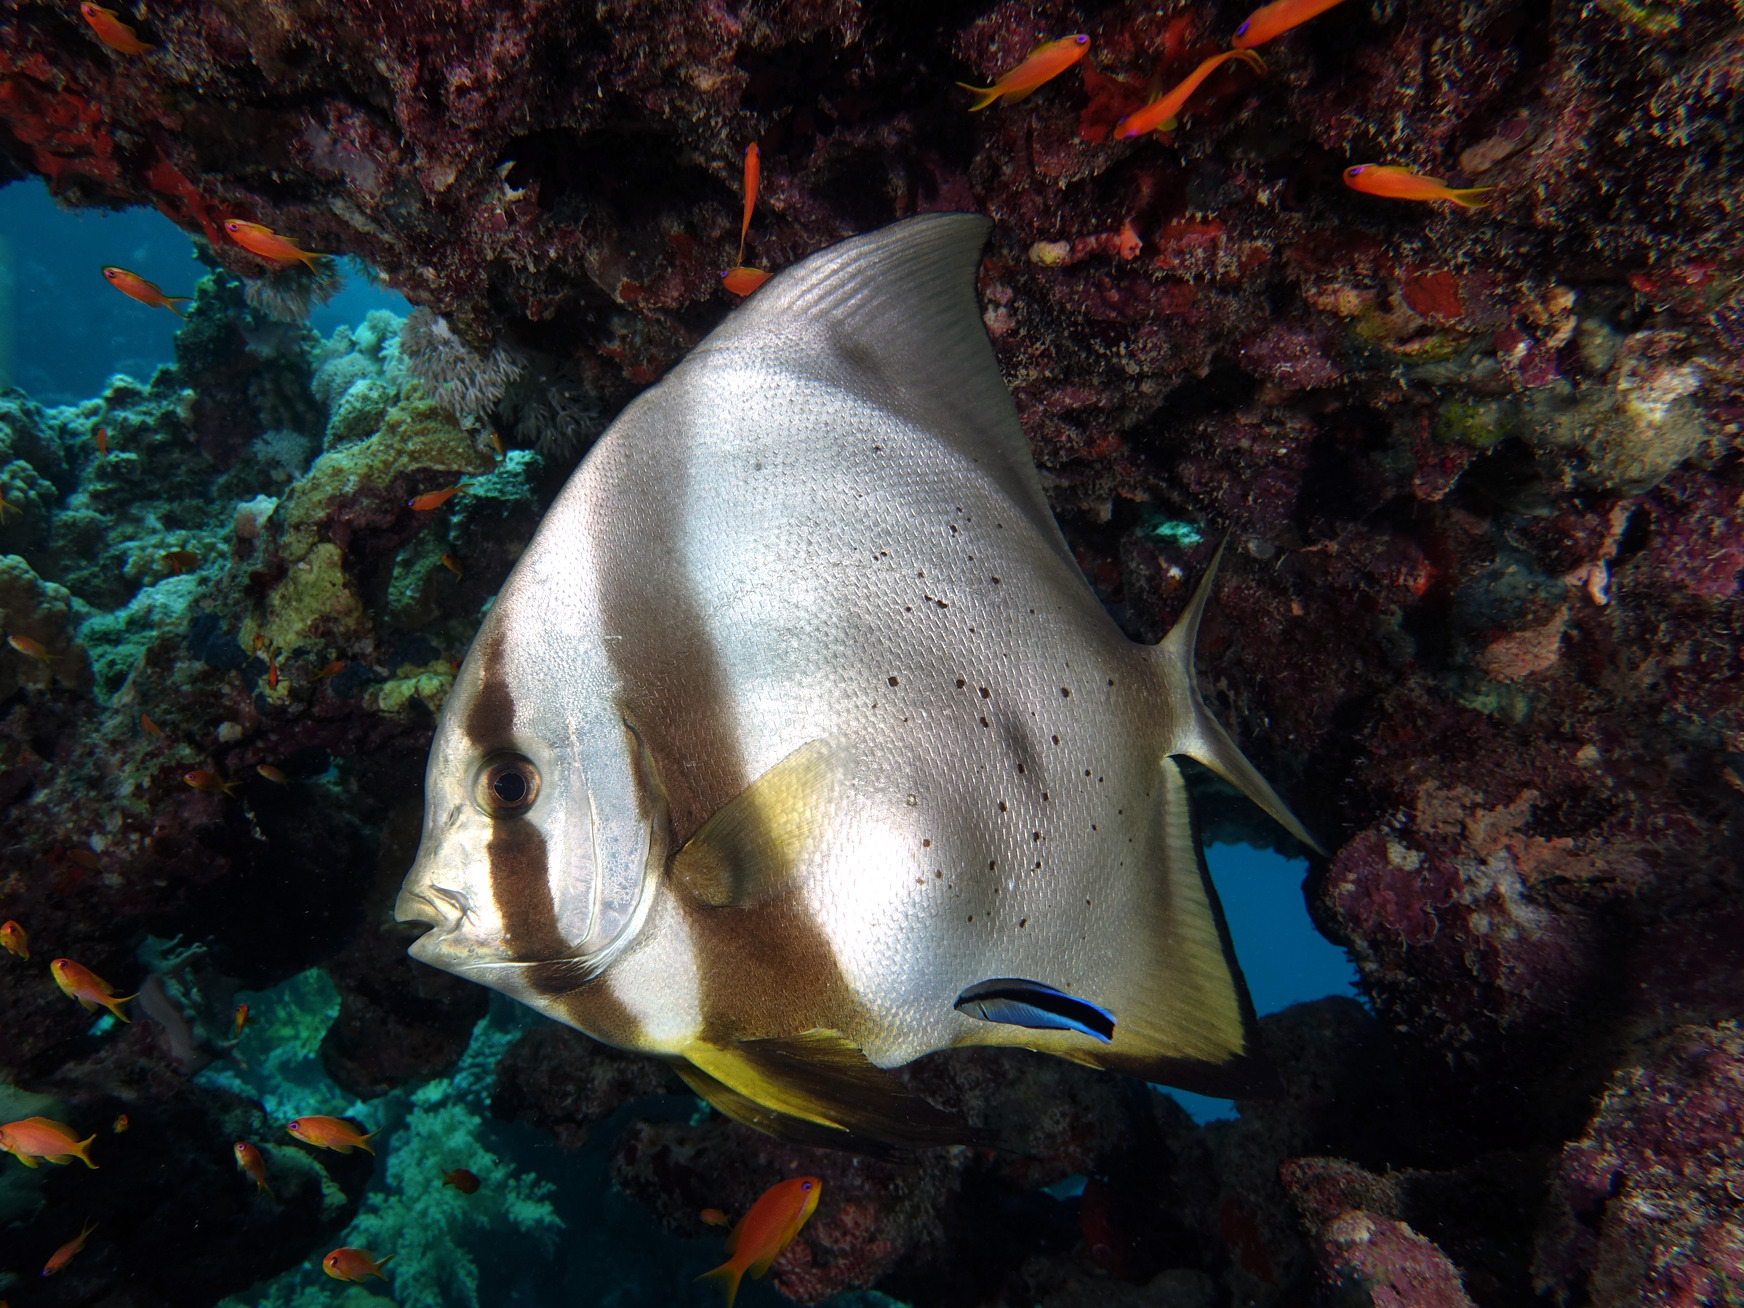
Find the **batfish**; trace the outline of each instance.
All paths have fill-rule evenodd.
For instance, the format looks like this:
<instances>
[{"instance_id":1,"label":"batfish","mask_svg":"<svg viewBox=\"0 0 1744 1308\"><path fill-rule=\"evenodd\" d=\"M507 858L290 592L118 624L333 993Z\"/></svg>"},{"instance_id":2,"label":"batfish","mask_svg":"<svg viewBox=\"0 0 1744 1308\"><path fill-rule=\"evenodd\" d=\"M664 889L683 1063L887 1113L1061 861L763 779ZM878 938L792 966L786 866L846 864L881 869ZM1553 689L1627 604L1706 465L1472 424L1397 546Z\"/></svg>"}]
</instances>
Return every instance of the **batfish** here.
<instances>
[{"instance_id":1,"label":"batfish","mask_svg":"<svg viewBox=\"0 0 1744 1308\"><path fill-rule=\"evenodd\" d=\"M1250 1088L1260 1067L1254 1015L1202 857L1178 757L1195 759L1231 782L1305 844L1309 835L1204 707L1191 658L1210 573L1170 635L1156 647L1129 642L1094 597L1055 523L981 321L974 282L986 220L962 214L917 217L824 250L774 277L611 425L566 485L485 618L444 706L429 759L422 845L395 906L398 920L429 923L412 956L499 990L604 1042L668 1059L691 1087L727 1115L789 1140L904 1149L964 1138L957 1120L904 1091L887 1070L952 1046L1017 1046L1208 1093Z\"/></svg>"}]
</instances>

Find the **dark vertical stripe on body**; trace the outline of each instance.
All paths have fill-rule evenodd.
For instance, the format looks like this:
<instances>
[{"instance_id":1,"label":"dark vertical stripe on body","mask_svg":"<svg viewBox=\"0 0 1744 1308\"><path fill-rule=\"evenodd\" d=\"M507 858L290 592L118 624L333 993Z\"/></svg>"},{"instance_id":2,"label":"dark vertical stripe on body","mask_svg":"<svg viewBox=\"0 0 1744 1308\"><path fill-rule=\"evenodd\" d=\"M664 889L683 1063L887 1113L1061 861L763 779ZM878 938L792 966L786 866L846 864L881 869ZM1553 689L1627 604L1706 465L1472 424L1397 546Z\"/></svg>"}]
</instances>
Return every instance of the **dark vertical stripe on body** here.
<instances>
[{"instance_id":1,"label":"dark vertical stripe on body","mask_svg":"<svg viewBox=\"0 0 1744 1308\"><path fill-rule=\"evenodd\" d=\"M604 642L622 687L621 709L640 739L669 805L673 853L752 782L741 748L736 709L707 617L709 597L697 595L684 568L681 523L694 499L687 459L694 442L695 414L709 402L674 392L616 439L633 444L634 454L619 451L602 479L615 511L600 514L607 528L595 545ZM792 1035L822 1025L849 1031L855 1009L831 946L796 892L754 904L708 907L667 879L665 889L676 897L692 928L705 1039L721 1042Z\"/></svg>"}]
</instances>

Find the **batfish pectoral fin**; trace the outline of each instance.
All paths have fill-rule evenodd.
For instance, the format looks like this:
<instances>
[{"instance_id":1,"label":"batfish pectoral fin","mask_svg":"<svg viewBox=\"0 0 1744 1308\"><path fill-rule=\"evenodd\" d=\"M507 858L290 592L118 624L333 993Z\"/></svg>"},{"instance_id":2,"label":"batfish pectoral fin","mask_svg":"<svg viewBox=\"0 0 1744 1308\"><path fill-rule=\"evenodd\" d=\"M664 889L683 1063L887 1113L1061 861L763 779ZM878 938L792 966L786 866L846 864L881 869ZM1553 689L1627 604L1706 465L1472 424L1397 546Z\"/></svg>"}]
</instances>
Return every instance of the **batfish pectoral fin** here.
<instances>
[{"instance_id":1,"label":"batfish pectoral fin","mask_svg":"<svg viewBox=\"0 0 1744 1308\"><path fill-rule=\"evenodd\" d=\"M1076 1031L1105 1043L1113 1041L1116 1020L1107 1009L1039 982L1015 978L998 978L970 986L959 995L954 1006L958 1011L980 1020L1040 1030L1067 1030Z\"/></svg>"},{"instance_id":2,"label":"batfish pectoral fin","mask_svg":"<svg viewBox=\"0 0 1744 1308\"><path fill-rule=\"evenodd\" d=\"M1167 689L1178 704L1184 695L1186 710L1166 753L1185 755L1206 766L1232 784L1306 846L1324 855L1327 851L1316 841L1263 776L1257 771L1206 707L1198 690L1194 666L1194 653L1199 627L1227 540L1219 547L1183 614L1156 650Z\"/></svg>"},{"instance_id":3,"label":"batfish pectoral fin","mask_svg":"<svg viewBox=\"0 0 1744 1308\"><path fill-rule=\"evenodd\" d=\"M784 1139L889 1156L895 1151L979 1142L975 1132L955 1117L903 1089L887 1072L873 1065L857 1047L838 1032L819 1029L784 1038L737 1042L723 1047L698 1040L684 1046L678 1072L692 1089L729 1117Z\"/></svg>"},{"instance_id":4,"label":"batfish pectoral fin","mask_svg":"<svg viewBox=\"0 0 1744 1308\"><path fill-rule=\"evenodd\" d=\"M668 869L671 878L702 903L716 907L753 903L783 891L813 856L830 831L843 785L842 759L830 741L819 738L793 751L712 815L679 850Z\"/></svg>"}]
</instances>

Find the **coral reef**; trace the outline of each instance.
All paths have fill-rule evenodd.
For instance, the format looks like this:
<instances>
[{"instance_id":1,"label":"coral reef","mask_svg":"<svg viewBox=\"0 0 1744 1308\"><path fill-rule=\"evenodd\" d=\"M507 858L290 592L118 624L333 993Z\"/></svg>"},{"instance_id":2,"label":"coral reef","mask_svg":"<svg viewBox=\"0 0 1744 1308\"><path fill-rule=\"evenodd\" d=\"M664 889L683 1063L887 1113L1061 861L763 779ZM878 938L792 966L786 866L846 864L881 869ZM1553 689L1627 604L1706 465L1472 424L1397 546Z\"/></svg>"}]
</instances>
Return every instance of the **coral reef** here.
<instances>
[{"instance_id":1,"label":"coral reef","mask_svg":"<svg viewBox=\"0 0 1744 1308\"><path fill-rule=\"evenodd\" d=\"M743 147L757 141L765 169L747 257L775 269L845 234L925 209L980 208L995 220L981 283L985 319L1070 545L1108 607L1134 638L1157 640L1226 532L1232 549L1200 650L1207 691L1248 752L1332 851L1307 886L1316 921L1354 955L1373 1017L1338 1003L1267 1019L1284 1094L1199 1131L1162 1101L1062 1070L964 1060L908 1073L936 1099L1033 1128L1033 1156L860 1163L788 1152L718 1121L648 1120L616 1141L617 1175L675 1228L798 1165L828 1176L825 1210L776 1270L776 1286L807 1300L873 1281L916 1302L1298 1303L1316 1294L1382 1303L1690 1303L1738 1296L1738 1211L1713 1124L1737 1119L1744 729L1737 673L1744 567L1737 12L1720 1L1472 8L1435 0L1343 5L1265 47L1268 75L1220 74L1167 137L1110 140L1118 115L1222 45L1248 6L793 5L436 7L414 15L358 4L248 14L186 0L141 17L151 54L121 57L57 9L22 4L0 16L0 168L43 175L69 205L153 204L206 242L211 263L170 367L67 409L0 395L0 608L52 661L0 651L1 905L43 941L131 988L149 935L205 943L203 994L273 987L321 965L341 1004L320 1053L338 1096L407 1097L462 1056L479 1001L413 977L382 919L383 888L404 865L424 741L474 623L591 431L727 313ZM0 966L5 1076L99 1122L121 1084L164 1115L141 1140L202 1151L268 1090L189 1088L158 1028L97 1032L34 971ZM575 1144L663 1077L542 1033L507 1056L494 1109ZM232 215L365 259L420 308L317 341L290 317L303 287L223 238ZM974 118L951 82L997 76L1039 40L1073 30L1092 38L1084 70ZM1496 187L1481 214L1359 196L1338 183L1343 166L1375 159ZM96 1300L124 1275L107 1217L72 1298ZM1207 823L1226 835L1282 839L1200 777ZM211 1259L195 1298L242 1287L212 1224L181 1257ZM121 1212L110 1171L44 1180L52 1199L77 1182ZM196 766L242 784L233 798L181 784ZM307 1253L236 1234L262 1249L253 1276ZM459 480L467 490L433 514L406 501ZM196 1197L179 1189L148 1201L192 1224ZM1095 1181L1074 1204L1039 1189L1076 1173ZM35 1218L21 1236L35 1252L65 1237ZM135 1302L181 1301L151 1281Z\"/></svg>"}]
</instances>

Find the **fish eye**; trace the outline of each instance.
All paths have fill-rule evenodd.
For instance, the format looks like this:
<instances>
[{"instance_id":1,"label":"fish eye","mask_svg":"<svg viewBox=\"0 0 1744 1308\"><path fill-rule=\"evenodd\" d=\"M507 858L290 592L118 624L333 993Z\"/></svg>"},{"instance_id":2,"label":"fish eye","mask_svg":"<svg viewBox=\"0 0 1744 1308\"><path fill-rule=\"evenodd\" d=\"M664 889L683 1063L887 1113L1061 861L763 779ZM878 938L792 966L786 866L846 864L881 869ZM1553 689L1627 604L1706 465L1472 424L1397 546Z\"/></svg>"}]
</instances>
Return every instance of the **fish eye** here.
<instances>
[{"instance_id":1,"label":"fish eye","mask_svg":"<svg viewBox=\"0 0 1744 1308\"><path fill-rule=\"evenodd\" d=\"M530 760L521 755L497 755L487 760L480 770L475 788L475 799L481 810L494 817L516 817L530 809L538 793L540 782L539 773Z\"/></svg>"}]
</instances>

